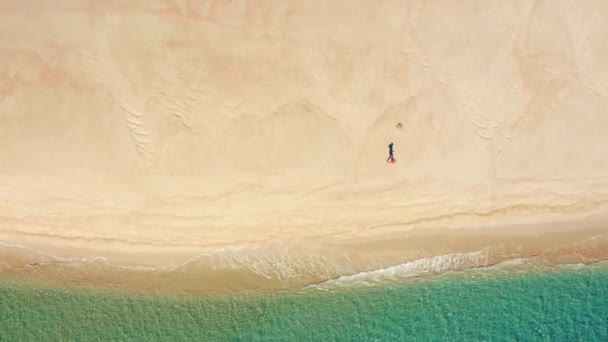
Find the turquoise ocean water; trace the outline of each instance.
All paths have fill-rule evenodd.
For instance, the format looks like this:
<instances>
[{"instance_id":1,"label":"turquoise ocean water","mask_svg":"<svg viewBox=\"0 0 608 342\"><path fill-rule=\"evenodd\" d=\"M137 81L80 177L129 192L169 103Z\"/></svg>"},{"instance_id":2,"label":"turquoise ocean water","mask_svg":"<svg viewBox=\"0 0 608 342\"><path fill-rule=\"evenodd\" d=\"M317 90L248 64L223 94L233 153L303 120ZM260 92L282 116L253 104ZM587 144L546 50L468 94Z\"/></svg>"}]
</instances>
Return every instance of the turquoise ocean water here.
<instances>
[{"instance_id":1,"label":"turquoise ocean water","mask_svg":"<svg viewBox=\"0 0 608 342\"><path fill-rule=\"evenodd\" d=\"M608 266L551 267L522 270L474 270L427 277L422 279L380 283L369 286L326 286L289 291L258 292L254 291L218 294L190 295L150 295L84 290L64 289L6 281L0 284L0 341L319 341L608 341Z\"/></svg>"}]
</instances>

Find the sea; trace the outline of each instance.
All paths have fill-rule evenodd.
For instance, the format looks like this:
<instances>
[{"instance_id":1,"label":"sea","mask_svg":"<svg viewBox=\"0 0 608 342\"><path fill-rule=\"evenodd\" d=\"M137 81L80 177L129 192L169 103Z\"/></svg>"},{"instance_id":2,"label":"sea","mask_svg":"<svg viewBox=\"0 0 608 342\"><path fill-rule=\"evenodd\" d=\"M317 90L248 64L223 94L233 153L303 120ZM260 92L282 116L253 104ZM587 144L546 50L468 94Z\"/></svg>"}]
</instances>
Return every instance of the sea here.
<instances>
[{"instance_id":1,"label":"sea","mask_svg":"<svg viewBox=\"0 0 608 342\"><path fill-rule=\"evenodd\" d=\"M32 282L5 279L0 281L0 341L550 341L608 341L608 264L532 265L518 259L498 265L403 278L382 276L373 272L343 277L322 283L289 290L247 290L212 293L138 293L105 289L70 288Z\"/></svg>"}]
</instances>

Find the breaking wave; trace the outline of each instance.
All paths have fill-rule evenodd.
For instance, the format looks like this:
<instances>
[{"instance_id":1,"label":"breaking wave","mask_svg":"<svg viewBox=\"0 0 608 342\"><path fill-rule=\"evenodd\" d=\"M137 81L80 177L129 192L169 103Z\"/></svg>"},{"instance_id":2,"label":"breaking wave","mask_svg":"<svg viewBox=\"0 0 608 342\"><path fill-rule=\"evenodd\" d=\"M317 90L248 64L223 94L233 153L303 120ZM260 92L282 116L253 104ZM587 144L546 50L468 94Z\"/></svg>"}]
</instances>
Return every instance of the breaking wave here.
<instances>
[{"instance_id":1,"label":"breaking wave","mask_svg":"<svg viewBox=\"0 0 608 342\"><path fill-rule=\"evenodd\" d=\"M468 253L457 253L428 257L376 270L360 272L355 274L341 276L335 279L328 280L319 284L314 284L308 287L344 285L369 285L382 282L402 280L408 278L444 273L444 272L483 267L488 265L489 257L489 250L480 251Z\"/></svg>"}]
</instances>

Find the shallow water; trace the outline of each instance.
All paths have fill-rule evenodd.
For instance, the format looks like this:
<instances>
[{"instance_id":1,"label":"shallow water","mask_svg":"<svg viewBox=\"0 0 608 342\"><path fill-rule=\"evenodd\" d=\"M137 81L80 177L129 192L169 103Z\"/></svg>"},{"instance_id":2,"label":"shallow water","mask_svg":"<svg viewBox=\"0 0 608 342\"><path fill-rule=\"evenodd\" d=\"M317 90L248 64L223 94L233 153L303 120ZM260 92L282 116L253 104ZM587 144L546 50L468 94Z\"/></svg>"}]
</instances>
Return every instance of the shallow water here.
<instances>
[{"instance_id":1,"label":"shallow water","mask_svg":"<svg viewBox=\"0 0 608 342\"><path fill-rule=\"evenodd\" d=\"M137 340L260 341L452 341L475 340L608 341L608 266L599 264L590 266L574 265L558 267L523 267L516 266L494 267L405 280L346 285L327 284L295 291L252 291L199 295L157 295L55 288L29 283L6 282L0 283L0 341L112 340L133 341Z\"/></svg>"}]
</instances>

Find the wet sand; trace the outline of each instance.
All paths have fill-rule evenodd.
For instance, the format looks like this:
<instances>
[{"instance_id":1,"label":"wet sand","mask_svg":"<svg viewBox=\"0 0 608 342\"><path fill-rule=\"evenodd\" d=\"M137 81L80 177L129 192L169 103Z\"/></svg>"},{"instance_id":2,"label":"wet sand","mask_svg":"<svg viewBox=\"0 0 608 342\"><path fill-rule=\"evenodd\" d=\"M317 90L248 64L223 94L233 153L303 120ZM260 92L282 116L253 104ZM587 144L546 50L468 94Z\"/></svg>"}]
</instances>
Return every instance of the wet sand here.
<instances>
[{"instance_id":1,"label":"wet sand","mask_svg":"<svg viewBox=\"0 0 608 342\"><path fill-rule=\"evenodd\" d=\"M414 229L408 232L380 234L374 237L354 238L339 242L329 239L310 239L303 242L277 242L259 246L233 246L197 255L179 254L176 249L163 248L161 252L138 252L131 254L115 254L84 249L55 249L59 253L70 253L71 257L58 257L13 245L1 245L2 275L8 279L17 279L71 287L98 287L137 292L202 293L222 291L262 289L268 290L296 289L366 272L378 272L396 266L401 268L395 278L418 277L496 265L519 260L532 261L537 265L548 267L567 264L591 264L608 260L608 238L605 215L582 220L555 224L502 227L491 230L486 228L450 230L442 229ZM48 243L38 247L49 250ZM106 253L103 257L98 253Z\"/></svg>"}]
</instances>

